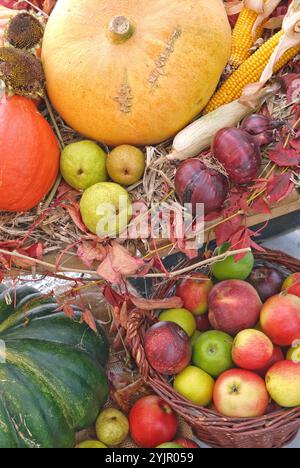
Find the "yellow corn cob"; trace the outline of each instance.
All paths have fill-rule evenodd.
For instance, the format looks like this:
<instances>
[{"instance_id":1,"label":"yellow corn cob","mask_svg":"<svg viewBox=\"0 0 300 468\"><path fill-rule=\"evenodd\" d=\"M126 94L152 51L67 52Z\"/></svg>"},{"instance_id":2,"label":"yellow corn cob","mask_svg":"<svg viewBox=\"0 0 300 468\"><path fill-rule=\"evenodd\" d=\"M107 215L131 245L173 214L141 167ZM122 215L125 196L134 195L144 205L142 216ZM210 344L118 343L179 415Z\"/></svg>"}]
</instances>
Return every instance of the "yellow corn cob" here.
<instances>
[{"instance_id":1,"label":"yellow corn cob","mask_svg":"<svg viewBox=\"0 0 300 468\"><path fill-rule=\"evenodd\" d=\"M232 41L232 51L230 61L230 65L237 69L251 54L251 49L257 40L262 36L263 32L263 28L261 25L257 30L256 38L253 35L253 28L256 21L258 17L258 13L248 8L244 8L239 15L236 25L233 32Z\"/></svg>"},{"instance_id":2,"label":"yellow corn cob","mask_svg":"<svg viewBox=\"0 0 300 468\"><path fill-rule=\"evenodd\" d=\"M245 87L249 84L254 83L259 81L273 53L284 33L283 31L280 31L259 48L260 49L256 52L241 65L225 82L212 98L205 109L204 113L208 113L213 111L223 105L240 98ZM300 45L290 49L279 59L274 68L274 73L276 73L300 52Z\"/></svg>"}]
</instances>

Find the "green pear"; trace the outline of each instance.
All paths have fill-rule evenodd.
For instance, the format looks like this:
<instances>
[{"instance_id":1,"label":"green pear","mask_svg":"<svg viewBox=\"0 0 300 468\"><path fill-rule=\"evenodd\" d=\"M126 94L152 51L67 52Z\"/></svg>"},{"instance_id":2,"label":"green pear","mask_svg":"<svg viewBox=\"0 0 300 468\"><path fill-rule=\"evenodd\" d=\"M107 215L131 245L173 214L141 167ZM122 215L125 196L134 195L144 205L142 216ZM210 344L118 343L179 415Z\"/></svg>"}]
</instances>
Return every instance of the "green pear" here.
<instances>
[{"instance_id":1,"label":"green pear","mask_svg":"<svg viewBox=\"0 0 300 468\"><path fill-rule=\"evenodd\" d=\"M96 423L96 431L98 439L100 440L108 446L113 447L119 445L127 439L129 432L129 422L126 416L118 410L113 408L111 408L103 411L99 416Z\"/></svg>"},{"instance_id":2,"label":"green pear","mask_svg":"<svg viewBox=\"0 0 300 468\"><path fill-rule=\"evenodd\" d=\"M64 179L69 185L77 190L84 190L100 182L104 182L108 180L108 176L106 166L107 156L105 152L94 142L86 140L70 144L62 151L61 160L61 172Z\"/></svg>"},{"instance_id":3,"label":"green pear","mask_svg":"<svg viewBox=\"0 0 300 468\"><path fill-rule=\"evenodd\" d=\"M124 188L117 184L110 182L106 182L96 184L86 190L83 195L80 202L80 209L82 218L85 225L92 233L97 234L100 238L111 237L117 237L119 233L125 230L132 216L132 206L128 192Z\"/></svg>"}]
</instances>

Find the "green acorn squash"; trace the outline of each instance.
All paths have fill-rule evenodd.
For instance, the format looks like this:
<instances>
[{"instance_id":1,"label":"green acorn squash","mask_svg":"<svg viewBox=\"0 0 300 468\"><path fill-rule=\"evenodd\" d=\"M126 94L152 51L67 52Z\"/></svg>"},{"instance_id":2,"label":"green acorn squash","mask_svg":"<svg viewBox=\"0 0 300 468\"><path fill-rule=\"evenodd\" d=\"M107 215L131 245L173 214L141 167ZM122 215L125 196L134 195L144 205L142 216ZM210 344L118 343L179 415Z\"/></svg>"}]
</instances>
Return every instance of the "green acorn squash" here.
<instances>
[{"instance_id":1,"label":"green acorn squash","mask_svg":"<svg viewBox=\"0 0 300 468\"><path fill-rule=\"evenodd\" d=\"M1 286L0 293L0 448L72 448L75 444L75 433L94 423L108 396L108 385L104 367L107 361L109 348L104 331L100 327L97 335L85 324L80 322L81 310L74 308L77 320L73 320L58 311L58 306L54 298L42 296L35 288L22 286L16 289L6 290Z\"/></svg>"}]
</instances>

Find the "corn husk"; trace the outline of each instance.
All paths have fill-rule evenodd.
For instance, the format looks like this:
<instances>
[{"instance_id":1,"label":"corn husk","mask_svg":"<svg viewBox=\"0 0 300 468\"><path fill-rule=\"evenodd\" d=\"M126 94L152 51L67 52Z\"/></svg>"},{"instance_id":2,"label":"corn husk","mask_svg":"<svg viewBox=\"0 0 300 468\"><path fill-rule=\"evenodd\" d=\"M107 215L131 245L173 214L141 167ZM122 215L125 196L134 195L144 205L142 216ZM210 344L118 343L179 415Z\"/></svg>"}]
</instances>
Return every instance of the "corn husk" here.
<instances>
[{"instance_id":1,"label":"corn husk","mask_svg":"<svg viewBox=\"0 0 300 468\"><path fill-rule=\"evenodd\" d=\"M270 17L273 12L281 2L281 0L265 0L263 4L262 9L259 13L253 28L252 33L255 38L257 34L257 29L263 24L264 24L266 20ZM250 0L248 0L249 3Z\"/></svg>"},{"instance_id":2,"label":"corn husk","mask_svg":"<svg viewBox=\"0 0 300 468\"><path fill-rule=\"evenodd\" d=\"M290 49L300 45L300 0L294 0L290 6L287 14L284 19L282 28L284 33L278 45L275 49L258 83L253 83L245 87L241 100L241 102L246 105L258 91L259 92L272 77L274 68L276 64L285 53Z\"/></svg>"},{"instance_id":3,"label":"corn husk","mask_svg":"<svg viewBox=\"0 0 300 468\"><path fill-rule=\"evenodd\" d=\"M215 136L218 131L228 127L235 127L248 115L258 108L269 98L277 93L280 87L278 83L271 85L260 90L245 103L238 100L220 107L214 111L201 117L201 118L191 124L179 133L174 139L171 152L166 158L171 161L182 161L197 156L203 151L209 148Z\"/></svg>"},{"instance_id":4,"label":"corn husk","mask_svg":"<svg viewBox=\"0 0 300 468\"><path fill-rule=\"evenodd\" d=\"M169 160L173 160L180 161L197 156L211 145L213 139L216 133L223 128L236 126L242 119L252 112L252 107L239 103L239 101L234 101L233 103L227 104L212 112L202 117L187 127L176 136L174 140L171 154L167 156Z\"/></svg>"}]
</instances>

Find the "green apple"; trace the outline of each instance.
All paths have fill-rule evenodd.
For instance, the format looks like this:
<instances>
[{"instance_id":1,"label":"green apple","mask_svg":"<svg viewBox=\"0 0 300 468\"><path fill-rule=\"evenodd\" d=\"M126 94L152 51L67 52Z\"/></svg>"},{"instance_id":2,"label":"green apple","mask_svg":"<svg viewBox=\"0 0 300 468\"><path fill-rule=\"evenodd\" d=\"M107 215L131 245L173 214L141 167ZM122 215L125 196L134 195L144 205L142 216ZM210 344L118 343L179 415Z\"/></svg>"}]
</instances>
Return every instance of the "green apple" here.
<instances>
[{"instance_id":1,"label":"green apple","mask_svg":"<svg viewBox=\"0 0 300 468\"><path fill-rule=\"evenodd\" d=\"M192 336L191 339L191 343L193 348L194 348L198 339L202 334L202 332L201 332L197 330L196 330Z\"/></svg>"},{"instance_id":2,"label":"green apple","mask_svg":"<svg viewBox=\"0 0 300 468\"><path fill-rule=\"evenodd\" d=\"M113 447L119 445L127 439L129 432L129 422L127 418L123 413L118 410L113 408L110 408L103 411L99 416L96 422L96 431L98 439L100 440L108 446Z\"/></svg>"},{"instance_id":3,"label":"green apple","mask_svg":"<svg viewBox=\"0 0 300 468\"><path fill-rule=\"evenodd\" d=\"M215 278L220 281L234 279L242 280L246 280L250 275L253 269L255 261L254 256L251 251L238 261L237 262L234 256L230 256L224 260L217 262L212 265L212 272ZM226 243L215 251L215 256L225 254L230 248L230 243Z\"/></svg>"},{"instance_id":4,"label":"green apple","mask_svg":"<svg viewBox=\"0 0 300 468\"><path fill-rule=\"evenodd\" d=\"M211 404L213 396L213 391L215 383L213 379L209 374L198 368L193 366L189 366L176 376L174 382L174 388L176 391L187 399L198 405L203 406L207 406Z\"/></svg>"},{"instance_id":5,"label":"green apple","mask_svg":"<svg viewBox=\"0 0 300 468\"><path fill-rule=\"evenodd\" d=\"M88 440L81 443L76 446L77 449L100 449L107 448L107 446L101 442L96 440Z\"/></svg>"},{"instance_id":6,"label":"green apple","mask_svg":"<svg viewBox=\"0 0 300 468\"><path fill-rule=\"evenodd\" d=\"M86 190L83 195L80 202L80 210L83 221L87 228L93 233L102 238L109 237L115 237L127 227L132 215L132 206L128 193L124 188L117 184L109 182L105 182L94 185Z\"/></svg>"},{"instance_id":7,"label":"green apple","mask_svg":"<svg viewBox=\"0 0 300 468\"><path fill-rule=\"evenodd\" d=\"M158 446L155 448L162 449L183 449L183 447L178 444L174 442L169 442L171 443L165 443Z\"/></svg>"},{"instance_id":8,"label":"green apple","mask_svg":"<svg viewBox=\"0 0 300 468\"><path fill-rule=\"evenodd\" d=\"M197 327L195 318L193 314L186 309L170 309L160 313L159 320L163 322L172 322L177 324L191 337L195 332Z\"/></svg>"},{"instance_id":9,"label":"green apple","mask_svg":"<svg viewBox=\"0 0 300 468\"><path fill-rule=\"evenodd\" d=\"M68 145L62 152L60 165L63 178L69 185L77 190L84 190L100 182L104 182L108 180L108 176L106 166L107 154L94 142L85 140Z\"/></svg>"},{"instance_id":10,"label":"green apple","mask_svg":"<svg viewBox=\"0 0 300 468\"><path fill-rule=\"evenodd\" d=\"M232 356L233 338L229 335L220 331L209 331L202 334L197 340L193 349L193 364L200 368L212 376L217 377L226 371L234 367Z\"/></svg>"}]
</instances>

